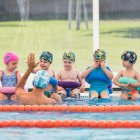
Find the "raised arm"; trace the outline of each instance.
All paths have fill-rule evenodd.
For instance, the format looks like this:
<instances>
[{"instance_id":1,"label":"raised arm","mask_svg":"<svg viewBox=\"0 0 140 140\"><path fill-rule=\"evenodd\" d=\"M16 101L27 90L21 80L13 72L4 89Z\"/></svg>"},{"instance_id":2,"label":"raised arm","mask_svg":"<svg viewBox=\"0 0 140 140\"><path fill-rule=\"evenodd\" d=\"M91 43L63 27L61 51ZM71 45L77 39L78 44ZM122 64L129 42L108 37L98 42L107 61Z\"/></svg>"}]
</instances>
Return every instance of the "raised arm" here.
<instances>
[{"instance_id":1,"label":"raised arm","mask_svg":"<svg viewBox=\"0 0 140 140\"><path fill-rule=\"evenodd\" d=\"M28 58L27 65L28 63L28 68L23 76L19 82L16 88L16 90L19 89L23 89L27 80L28 77L35 67L38 67L36 66L40 63L35 63L35 55L32 53L31 53Z\"/></svg>"}]
</instances>

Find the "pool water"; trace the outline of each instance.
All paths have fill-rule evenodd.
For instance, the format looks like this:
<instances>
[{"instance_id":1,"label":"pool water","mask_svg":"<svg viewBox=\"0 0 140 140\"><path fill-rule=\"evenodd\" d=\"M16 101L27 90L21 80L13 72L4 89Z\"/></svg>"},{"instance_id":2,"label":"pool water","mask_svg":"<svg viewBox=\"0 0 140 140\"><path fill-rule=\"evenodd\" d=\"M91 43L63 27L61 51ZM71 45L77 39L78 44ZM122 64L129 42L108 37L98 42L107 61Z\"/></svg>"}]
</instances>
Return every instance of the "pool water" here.
<instances>
[{"instance_id":1,"label":"pool water","mask_svg":"<svg viewBox=\"0 0 140 140\"><path fill-rule=\"evenodd\" d=\"M31 140L35 139L44 140L64 140L62 139L69 140L121 140L139 140L140 138L140 129L99 129L77 128L50 128L52 129L44 128L46 129L38 128L0 128L0 140ZM80 113L58 112L8 112L0 112L0 120L48 120L46 119L57 120L57 119L64 120L66 119L71 120L76 119L83 120L81 119L92 120L140 120L140 112L122 112L100 113L97 112L93 113ZM83 99L74 101L70 100L68 100L64 103L69 105L73 104L78 105L118 105L135 104L140 105L140 101L124 101L120 100L118 96L112 96L112 100L110 101L101 100L95 101L91 101L88 99ZM1 101L0 104L17 104L17 103L10 101Z\"/></svg>"}]
</instances>

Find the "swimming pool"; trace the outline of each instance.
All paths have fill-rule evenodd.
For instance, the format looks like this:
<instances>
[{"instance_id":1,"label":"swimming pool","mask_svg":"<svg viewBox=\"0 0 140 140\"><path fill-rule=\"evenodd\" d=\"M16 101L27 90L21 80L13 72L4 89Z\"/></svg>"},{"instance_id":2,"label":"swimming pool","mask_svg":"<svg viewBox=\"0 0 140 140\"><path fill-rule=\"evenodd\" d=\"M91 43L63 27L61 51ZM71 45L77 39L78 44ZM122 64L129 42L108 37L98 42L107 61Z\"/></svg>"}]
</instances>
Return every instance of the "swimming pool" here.
<instances>
[{"instance_id":1,"label":"swimming pool","mask_svg":"<svg viewBox=\"0 0 140 140\"><path fill-rule=\"evenodd\" d=\"M0 128L1 137L0 138L2 140L17 140L38 139L42 140L46 139L53 140L55 139L60 140L64 139L67 140L86 140L92 140L90 139L97 140L110 140L108 139L114 140L118 140L140 139L140 130L138 129L107 129L101 129L93 128L95 129L83 128L31 128ZM140 113L139 111L127 112L92 112L83 113L73 112L44 112L40 111L36 112L26 111L28 112L0 112L1 113L0 117L0 121L3 120L58 120L56 119L63 120L72 120L76 119L81 120L134 120L140 120ZM88 99L84 99L78 100L73 102L72 100L68 100L64 103L69 105L73 104L78 105L122 105L130 105L128 104L136 105L140 105L140 101L123 101L119 99L119 96L112 96L112 101L108 101L104 102L103 100L94 101L92 102ZM16 103L9 101L5 102L0 102L0 104L4 105L5 104L10 104Z\"/></svg>"}]
</instances>

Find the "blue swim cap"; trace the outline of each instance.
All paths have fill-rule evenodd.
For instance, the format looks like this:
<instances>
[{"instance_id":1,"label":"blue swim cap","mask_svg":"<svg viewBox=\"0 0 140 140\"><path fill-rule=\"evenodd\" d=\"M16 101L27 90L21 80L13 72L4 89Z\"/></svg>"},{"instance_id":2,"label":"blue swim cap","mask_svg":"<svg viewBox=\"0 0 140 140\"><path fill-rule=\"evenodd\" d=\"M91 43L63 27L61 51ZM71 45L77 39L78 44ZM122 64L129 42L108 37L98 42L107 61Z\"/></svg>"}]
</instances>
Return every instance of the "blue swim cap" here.
<instances>
[{"instance_id":1,"label":"blue swim cap","mask_svg":"<svg viewBox=\"0 0 140 140\"><path fill-rule=\"evenodd\" d=\"M46 88L48 86L50 79L50 77L47 71L45 70L39 70L36 74L33 81L33 85L37 87L38 88Z\"/></svg>"},{"instance_id":2,"label":"blue swim cap","mask_svg":"<svg viewBox=\"0 0 140 140\"><path fill-rule=\"evenodd\" d=\"M43 51L40 56L40 59L43 59L51 63L52 63L53 59L53 54L51 52L47 51Z\"/></svg>"}]
</instances>

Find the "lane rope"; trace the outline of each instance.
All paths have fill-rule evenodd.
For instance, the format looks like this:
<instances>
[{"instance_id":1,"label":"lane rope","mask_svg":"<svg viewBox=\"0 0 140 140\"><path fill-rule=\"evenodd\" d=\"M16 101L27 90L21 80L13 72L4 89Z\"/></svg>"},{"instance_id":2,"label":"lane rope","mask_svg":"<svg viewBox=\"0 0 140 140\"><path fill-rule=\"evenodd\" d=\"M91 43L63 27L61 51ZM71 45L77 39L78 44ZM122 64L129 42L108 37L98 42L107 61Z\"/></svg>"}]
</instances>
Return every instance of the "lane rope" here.
<instances>
[{"instance_id":1,"label":"lane rope","mask_svg":"<svg viewBox=\"0 0 140 140\"><path fill-rule=\"evenodd\" d=\"M2 120L4 121L0 121L0 128L9 127L13 127L30 128L140 128L140 121L136 120L137 121L128 121L130 120L124 121L119 120L115 121L109 120L110 121L99 120L101 121L89 120L35 120L37 121L33 120L13 120L7 121L9 120Z\"/></svg>"},{"instance_id":2,"label":"lane rope","mask_svg":"<svg viewBox=\"0 0 140 140\"><path fill-rule=\"evenodd\" d=\"M0 112L15 112L32 111L40 111L53 112L51 111L56 112L121 112L136 111L140 111L140 105L123 105L115 106L117 105L109 106L110 105L102 106L98 106L92 105L94 106L82 105L84 106L80 105L68 105L70 106L66 105L0 105Z\"/></svg>"}]
</instances>

